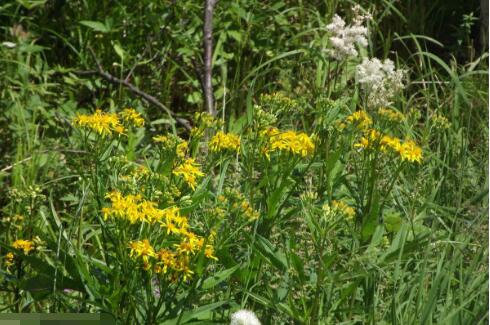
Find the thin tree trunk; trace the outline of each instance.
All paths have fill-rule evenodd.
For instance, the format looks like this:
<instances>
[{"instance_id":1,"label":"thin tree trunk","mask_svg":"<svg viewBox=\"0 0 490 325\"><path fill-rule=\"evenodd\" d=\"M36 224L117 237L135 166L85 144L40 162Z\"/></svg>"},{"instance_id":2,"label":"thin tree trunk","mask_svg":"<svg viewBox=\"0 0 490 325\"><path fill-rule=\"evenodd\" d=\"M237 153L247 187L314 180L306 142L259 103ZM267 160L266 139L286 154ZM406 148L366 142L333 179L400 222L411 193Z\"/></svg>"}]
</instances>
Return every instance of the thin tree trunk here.
<instances>
[{"instance_id":1,"label":"thin tree trunk","mask_svg":"<svg viewBox=\"0 0 490 325\"><path fill-rule=\"evenodd\" d=\"M212 26L214 8L217 0L205 0L204 17L204 26L203 30L204 38L204 66L203 87L205 103L208 113L214 116L217 114L214 104L214 96L212 82L212 68L213 46L213 39L212 35L213 29L213 24Z\"/></svg>"}]
</instances>

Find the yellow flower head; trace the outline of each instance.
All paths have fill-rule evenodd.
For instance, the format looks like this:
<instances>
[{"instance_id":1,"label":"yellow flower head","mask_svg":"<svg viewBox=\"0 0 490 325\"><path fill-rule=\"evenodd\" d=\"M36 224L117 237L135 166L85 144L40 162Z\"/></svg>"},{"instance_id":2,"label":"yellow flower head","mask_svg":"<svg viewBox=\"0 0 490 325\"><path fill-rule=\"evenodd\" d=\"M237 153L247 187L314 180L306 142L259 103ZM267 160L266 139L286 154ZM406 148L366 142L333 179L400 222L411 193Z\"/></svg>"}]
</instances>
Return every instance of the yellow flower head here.
<instances>
[{"instance_id":1,"label":"yellow flower head","mask_svg":"<svg viewBox=\"0 0 490 325\"><path fill-rule=\"evenodd\" d=\"M265 151L266 156L268 157L269 152L280 151L285 151L303 157L310 155L314 152L315 146L312 139L306 134L302 132L290 131L285 131L271 136L269 143L269 147L266 148ZM270 134L274 132L270 132Z\"/></svg>"},{"instance_id":2,"label":"yellow flower head","mask_svg":"<svg viewBox=\"0 0 490 325\"><path fill-rule=\"evenodd\" d=\"M362 110L361 111L357 111L353 113L346 118L346 122L349 124L353 124L357 126L358 128L362 130L366 129L372 124L372 120L368 113L366 111Z\"/></svg>"},{"instance_id":3,"label":"yellow flower head","mask_svg":"<svg viewBox=\"0 0 490 325\"><path fill-rule=\"evenodd\" d=\"M210 259L217 261L219 259L215 256L214 255L214 247L211 245L206 245L205 250L205 256Z\"/></svg>"},{"instance_id":4,"label":"yellow flower head","mask_svg":"<svg viewBox=\"0 0 490 325\"><path fill-rule=\"evenodd\" d=\"M156 254L157 264L155 270L156 273L160 273L164 274L168 272L169 269L173 269L176 268L177 261L176 260L176 254L173 252L167 249L160 249Z\"/></svg>"},{"instance_id":5,"label":"yellow flower head","mask_svg":"<svg viewBox=\"0 0 490 325\"><path fill-rule=\"evenodd\" d=\"M98 108L95 113L90 115L78 114L73 120L73 125L80 128L90 129L91 130L102 136L111 136L113 133L120 134L124 133L125 129L121 124L117 114L113 113L104 113Z\"/></svg>"},{"instance_id":6,"label":"yellow flower head","mask_svg":"<svg viewBox=\"0 0 490 325\"><path fill-rule=\"evenodd\" d=\"M130 194L125 196L117 191L113 191L105 196L111 200L111 207L105 207L101 210L105 221L110 217L115 218L119 218L127 220L132 224L139 222L147 222L153 224L161 221L165 216L165 210L157 209L157 203L143 199L140 195L132 195Z\"/></svg>"},{"instance_id":7,"label":"yellow flower head","mask_svg":"<svg viewBox=\"0 0 490 325\"><path fill-rule=\"evenodd\" d=\"M407 161L420 163L421 162L423 157L422 153L422 149L418 146L417 146L415 142L411 140L407 140L402 144L400 149L399 151L401 158L403 161L407 160Z\"/></svg>"},{"instance_id":8,"label":"yellow flower head","mask_svg":"<svg viewBox=\"0 0 490 325\"><path fill-rule=\"evenodd\" d=\"M14 255L11 251L4 256L4 262L6 269L14 264Z\"/></svg>"},{"instance_id":9,"label":"yellow flower head","mask_svg":"<svg viewBox=\"0 0 490 325\"><path fill-rule=\"evenodd\" d=\"M386 108L379 108L378 111L379 116L380 116L390 121L395 122L400 122L404 120L405 120L405 115L395 110Z\"/></svg>"},{"instance_id":10,"label":"yellow flower head","mask_svg":"<svg viewBox=\"0 0 490 325\"><path fill-rule=\"evenodd\" d=\"M195 191L197 177L201 177L205 175L200 171L200 165L192 158L187 158L182 164L178 166L173 170L173 174L177 176L182 176L188 185Z\"/></svg>"},{"instance_id":11,"label":"yellow flower head","mask_svg":"<svg viewBox=\"0 0 490 325\"><path fill-rule=\"evenodd\" d=\"M336 200L332 201L332 206L334 210L343 215L349 220L353 220L355 216L355 211L352 207L348 206L345 202L341 201L337 201Z\"/></svg>"},{"instance_id":12,"label":"yellow flower head","mask_svg":"<svg viewBox=\"0 0 490 325\"><path fill-rule=\"evenodd\" d=\"M153 136L153 141L157 142L158 143L162 143L166 144L168 140L168 137L164 135Z\"/></svg>"},{"instance_id":13,"label":"yellow flower head","mask_svg":"<svg viewBox=\"0 0 490 325\"><path fill-rule=\"evenodd\" d=\"M141 115L141 114L136 111L135 109L131 108L125 108L120 114L120 115L125 122L130 123L131 123L137 127L142 127L144 124L144 120Z\"/></svg>"},{"instance_id":14,"label":"yellow flower head","mask_svg":"<svg viewBox=\"0 0 490 325\"><path fill-rule=\"evenodd\" d=\"M137 259L141 258L144 263L144 267L147 271L150 267L149 257L156 257L156 254L153 247L151 245L147 239L145 239L141 241L133 241L129 243L130 253L130 257L136 260Z\"/></svg>"},{"instance_id":15,"label":"yellow flower head","mask_svg":"<svg viewBox=\"0 0 490 325\"><path fill-rule=\"evenodd\" d=\"M176 146L176 151L177 157L181 158L181 159L185 158L186 154L188 150L188 142L184 141L180 143Z\"/></svg>"},{"instance_id":16,"label":"yellow flower head","mask_svg":"<svg viewBox=\"0 0 490 325\"><path fill-rule=\"evenodd\" d=\"M220 131L215 134L209 144L211 151L228 150L238 152L240 148L240 139L237 135L230 133L225 133Z\"/></svg>"},{"instance_id":17,"label":"yellow flower head","mask_svg":"<svg viewBox=\"0 0 490 325\"><path fill-rule=\"evenodd\" d=\"M34 249L34 244L32 241L19 239L12 243L12 247L16 249L23 250L24 254L29 254L30 251Z\"/></svg>"}]
</instances>

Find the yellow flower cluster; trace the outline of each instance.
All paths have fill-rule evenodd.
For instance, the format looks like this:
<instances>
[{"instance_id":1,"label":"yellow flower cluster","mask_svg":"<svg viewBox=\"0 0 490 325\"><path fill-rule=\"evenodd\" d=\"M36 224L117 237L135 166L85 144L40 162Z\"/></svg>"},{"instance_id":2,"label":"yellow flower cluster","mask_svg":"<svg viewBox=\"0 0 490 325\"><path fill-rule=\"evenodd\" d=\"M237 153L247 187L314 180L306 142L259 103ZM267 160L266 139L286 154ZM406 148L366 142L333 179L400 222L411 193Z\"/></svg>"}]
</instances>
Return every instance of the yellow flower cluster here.
<instances>
[{"instance_id":1,"label":"yellow flower cluster","mask_svg":"<svg viewBox=\"0 0 490 325\"><path fill-rule=\"evenodd\" d=\"M418 146L417 146L415 142L411 140L406 140L401 146L399 150L399 154L400 154L402 160L406 160L412 162L416 162L420 163L421 162L423 157L422 153L422 149Z\"/></svg>"},{"instance_id":2,"label":"yellow flower cluster","mask_svg":"<svg viewBox=\"0 0 490 325\"><path fill-rule=\"evenodd\" d=\"M214 245L213 247L214 236L209 236L206 246L203 237L199 236L192 232L187 230L183 235L179 244L174 244L175 251L169 248L163 248L157 251L153 247L147 239L139 241L133 241L129 243L130 253L130 257L135 260L142 260L144 270L149 270L153 267L153 271L157 274L166 274L173 270L174 276L182 273L184 281L191 277L194 272L191 270L190 263L191 258L201 251L203 251L205 257L216 261L219 259L214 254Z\"/></svg>"},{"instance_id":3,"label":"yellow flower cluster","mask_svg":"<svg viewBox=\"0 0 490 325\"><path fill-rule=\"evenodd\" d=\"M176 151L177 157L181 158L181 159L185 158L186 155L188 150L188 142L184 141L180 143L176 146Z\"/></svg>"},{"instance_id":4,"label":"yellow flower cluster","mask_svg":"<svg viewBox=\"0 0 490 325\"><path fill-rule=\"evenodd\" d=\"M431 116L431 120L435 128L438 129L442 130L450 128L451 124L447 118L440 114L436 113Z\"/></svg>"},{"instance_id":5,"label":"yellow flower cluster","mask_svg":"<svg viewBox=\"0 0 490 325\"><path fill-rule=\"evenodd\" d=\"M285 151L303 157L310 155L314 152L315 148L313 141L306 133L293 131L286 131L282 132L275 128L270 128L261 132L261 135L266 138L268 142L266 147L263 151L268 158L270 158L270 152L279 151Z\"/></svg>"},{"instance_id":6,"label":"yellow flower cluster","mask_svg":"<svg viewBox=\"0 0 490 325\"><path fill-rule=\"evenodd\" d=\"M295 112L299 110L299 105L298 101L288 97L283 94L279 92L275 92L270 94L262 94L260 97L260 102L262 106L267 107L270 111L275 112Z\"/></svg>"},{"instance_id":7,"label":"yellow flower cluster","mask_svg":"<svg viewBox=\"0 0 490 325\"><path fill-rule=\"evenodd\" d=\"M161 220L162 216L162 211L156 207L156 203L145 200L139 195L122 195L119 191L114 191L106 195L106 198L109 198L111 202L111 207L105 207L101 210L105 221L110 217L115 218L120 218L128 221L132 224L139 222L143 222L154 223Z\"/></svg>"},{"instance_id":8,"label":"yellow flower cluster","mask_svg":"<svg viewBox=\"0 0 490 325\"><path fill-rule=\"evenodd\" d=\"M400 122L404 120L405 120L405 115L395 110L386 108L379 108L378 111L378 115L390 121L395 122Z\"/></svg>"},{"instance_id":9,"label":"yellow flower cluster","mask_svg":"<svg viewBox=\"0 0 490 325\"><path fill-rule=\"evenodd\" d=\"M6 268L8 268L14 264L14 255L11 251L4 256L4 264Z\"/></svg>"},{"instance_id":10,"label":"yellow flower cluster","mask_svg":"<svg viewBox=\"0 0 490 325\"><path fill-rule=\"evenodd\" d=\"M113 135L113 133L118 134L123 134L126 130L120 120L125 121L127 126L132 125L139 127L144 126L144 120L138 112L131 108L125 108L120 114L112 113L106 113L98 109L92 114L77 114L72 122L75 127L77 127L91 130L104 137Z\"/></svg>"},{"instance_id":11,"label":"yellow flower cluster","mask_svg":"<svg viewBox=\"0 0 490 325\"><path fill-rule=\"evenodd\" d=\"M353 220L355 216L355 210L344 202L345 201L339 201L333 200L332 203L332 207L335 213L340 213L350 220Z\"/></svg>"},{"instance_id":12,"label":"yellow flower cluster","mask_svg":"<svg viewBox=\"0 0 490 325\"><path fill-rule=\"evenodd\" d=\"M197 178L204 176L200 169L200 165L192 158L187 158L183 163L179 165L173 170L173 174L177 176L182 176L188 185L189 185L194 191L197 183Z\"/></svg>"},{"instance_id":13,"label":"yellow flower cluster","mask_svg":"<svg viewBox=\"0 0 490 325\"><path fill-rule=\"evenodd\" d=\"M139 195L125 195L115 191L106 195L111 201L111 206L103 209L104 219L111 217L120 218L128 220L132 223L139 222L147 222L153 224L158 223L161 227L166 229L166 235L175 238L179 238L178 244L174 244L175 252L168 249L163 249L156 251L150 243L148 239L133 241L129 243L130 253L130 257L135 260L142 261L144 270L150 270L153 266L154 272L166 274L169 269L184 274L185 279L193 273L188 265L191 257L202 251L207 258L215 260L213 243L215 235L213 234L208 238L207 243L203 237L198 235L191 231L187 217L181 215L179 207L171 207L164 209L160 209L156 207L156 203L144 199Z\"/></svg>"},{"instance_id":14,"label":"yellow flower cluster","mask_svg":"<svg viewBox=\"0 0 490 325\"><path fill-rule=\"evenodd\" d=\"M384 135L378 131L373 129L368 129L370 130L365 131L363 136L358 143L354 144L354 147L362 149L375 149L379 148L383 153L390 149L398 154L403 161L417 162L420 163L423 157L421 148L417 146L415 142L411 140L407 140L402 143L400 139L395 137Z\"/></svg>"},{"instance_id":15,"label":"yellow flower cluster","mask_svg":"<svg viewBox=\"0 0 490 325\"><path fill-rule=\"evenodd\" d=\"M190 136L194 138L199 138L203 136L206 129L211 128L219 127L222 123L222 121L220 120L215 119L213 116L206 112L202 112L200 113L196 113L194 117L194 120L198 126L199 127L193 127L190 132Z\"/></svg>"},{"instance_id":16,"label":"yellow flower cluster","mask_svg":"<svg viewBox=\"0 0 490 325\"><path fill-rule=\"evenodd\" d=\"M12 243L12 247L16 249L23 250L24 254L29 254L30 251L34 249L34 244L33 242L29 240L24 240L21 239L17 240Z\"/></svg>"},{"instance_id":17,"label":"yellow flower cluster","mask_svg":"<svg viewBox=\"0 0 490 325\"><path fill-rule=\"evenodd\" d=\"M150 261L150 257L155 257L156 255L154 249L151 245L147 239L145 239L141 241L134 241L129 243L130 251L130 257L135 259L140 258L143 260L145 270L149 270L151 267Z\"/></svg>"},{"instance_id":18,"label":"yellow flower cluster","mask_svg":"<svg viewBox=\"0 0 490 325\"><path fill-rule=\"evenodd\" d=\"M117 114L115 113L104 113L98 108L95 113L90 115L78 114L73 120L74 126L82 128L89 129L97 133L102 136L110 136L114 133L121 134L125 132L125 130L121 123Z\"/></svg>"},{"instance_id":19,"label":"yellow flower cluster","mask_svg":"<svg viewBox=\"0 0 490 325\"><path fill-rule=\"evenodd\" d=\"M350 124L357 126L361 130L367 129L370 125L371 126L373 122L371 118L367 112L363 110L361 110L353 113L348 116L347 115L346 121L349 125Z\"/></svg>"},{"instance_id":20,"label":"yellow flower cluster","mask_svg":"<svg viewBox=\"0 0 490 325\"><path fill-rule=\"evenodd\" d=\"M153 136L153 141L158 142L156 143L160 143L167 144L168 140L169 140L167 136L163 135Z\"/></svg>"},{"instance_id":21,"label":"yellow flower cluster","mask_svg":"<svg viewBox=\"0 0 490 325\"><path fill-rule=\"evenodd\" d=\"M140 127L144 126L144 120L141 115L141 114L136 111L135 109L131 108L125 108L120 114L121 118L128 123L130 123L136 126L136 127Z\"/></svg>"},{"instance_id":22,"label":"yellow flower cluster","mask_svg":"<svg viewBox=\"0 0 490 325\"><path fill-rule=\"evenodd\" d=\"M237 135L230 133L225 133L220 131L215 134L209 144L211 151L228 150L238 152L240 148L240 139Z\"/></svg>"}]
</instances>

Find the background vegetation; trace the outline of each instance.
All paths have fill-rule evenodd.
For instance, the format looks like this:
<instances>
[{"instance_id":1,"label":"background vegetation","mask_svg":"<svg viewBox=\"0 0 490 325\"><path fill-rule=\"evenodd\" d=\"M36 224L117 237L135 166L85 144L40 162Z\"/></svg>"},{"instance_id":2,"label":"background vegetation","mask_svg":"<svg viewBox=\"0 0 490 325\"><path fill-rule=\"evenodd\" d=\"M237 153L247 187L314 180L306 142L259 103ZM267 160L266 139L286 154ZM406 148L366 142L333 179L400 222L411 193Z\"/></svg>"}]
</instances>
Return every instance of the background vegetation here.
<instances>
[{"instance_id":1,"label":"background vegetation","mask_svg":"<svg viewBox=\"0 0 490 325\"><path fill-rule=\"evenodd\" d=\"M365 1L238 0L218 2L214 17L214 89L219 118L211 122L196 113L204 111L201 85L203 5L200 1L8 0L0 3L0 162L0 254L16 253L15 265L0 269L0 309L4 312L83 312L104 311L114 314L120 323L228 323L230 312L244 307L255 311L264 324L366 324L485 324L488 320L488 53L480 38L478 1L453 1L387 0ZM390 130L417 141L423 149L423 163L398 171L389 163L355 175L356 161L375 161L353 149L355 130L339 135L337 123L365 105L354 79L356 61L334 65L323 50L329 42L325 27L336 13L349 21L356 2L373 15L369 28L369 44L361 53L368 57L388 58L407 71L407 86L392 105L407 120ZM172 296L154 295L155 280L128 258L121 262L127 243L111 244L110 238L124 235L134 240L143 233L156 240L159 232L151 228L122 230L102 221L101 208L109 204L105 194L122 187L120 177L140 165L163 177L135 178L132 185L125 185L126 194L140 192L164 209L174 200L204 237L219 228L214 247L218 262L197 257L194 280L175 287ZM308 159L293 160L280 155L260 160L254 131L261 108L277 127L318 134L317 153ZM131 106L144 116L145 128L133 128L121 142L85 137L71 123L76 114L91 113L98 107L107 112L119 112ZM184 183L173 180L169 168L179 158L160 151L152 138L161 134L179 136L189 142L188 156L198 159L206 175L194 191ZM397 179L379 210L381 216L366 233L366 220L376 204L354 196L352 186L380 176L371 189L380 195L393 177ZM241 154L214 155L204 143L219 129L242 135ZM356 221L351 224L318 222L324 205L343 200L355 209ZM219 196L242 203L244 198L260 218L250 222L230 206L220 206ZM36 253L24 254L11 246L15 240L24 238L36 242ZM154 97L159 104L146 100L124 85L101 75L102 70ZM174 124L174 118L184 119L203 132L199 137L181 124ZM172 200L140 189L152 187L164 193L174 190ZM224 221L216 221L216 207L226 210Z\"/></svg>"}]
</instances>

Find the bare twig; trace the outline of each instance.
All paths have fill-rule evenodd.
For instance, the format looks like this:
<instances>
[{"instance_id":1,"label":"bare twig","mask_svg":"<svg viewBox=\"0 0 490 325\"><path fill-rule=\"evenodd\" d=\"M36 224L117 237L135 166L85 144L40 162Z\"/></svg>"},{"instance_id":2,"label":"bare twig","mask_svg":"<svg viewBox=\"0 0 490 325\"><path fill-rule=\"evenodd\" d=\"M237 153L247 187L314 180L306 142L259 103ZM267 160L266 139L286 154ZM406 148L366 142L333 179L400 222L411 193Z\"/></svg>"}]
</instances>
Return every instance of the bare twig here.
<instances>
[{"instance_id":1,"label":"bare twig","mask_svg":"<svg viewBox=\"0 0 490 325\"><path fill-rule=\"evenodd\" d=\"M90 51L94 57L98 70L80 71L76 71L75 73L82 76L91 75L98 75L104 79L112 83L125 86L127 88L132 92L137 95L141 97L149 103L154 105L165 111L168 115L187 130L191 130L191 126L189 121L183 118L177 117L175 113L166 107L166 106L153 96L141 90L126 80L122 80L103 70L103 68L97 59L93 50L89 47Z\"/></svg>"},{"instance_id":2,"label":"bare twig","mask_svg":"<svg viewBox=\"0 0 490 325\"><path fill-rule=\"evenodd\" d=\"M213 13L215 5L217 0L205 0L204 17L204 25L203 29L204 41L204 77L203 83L205 102L208 113L215 117L216 114L216 110L214 106L214 97L212 83L212 68L213 46L213 40L212 36L213 28L212 22L213 18Z\"/></svg>"}]
</instances>

